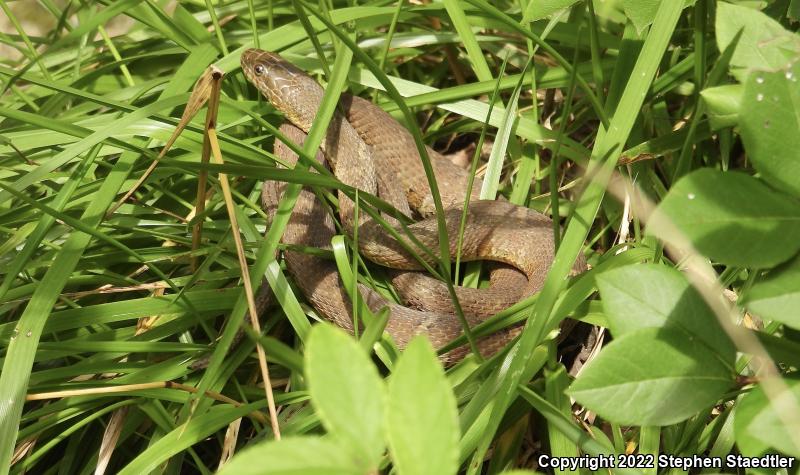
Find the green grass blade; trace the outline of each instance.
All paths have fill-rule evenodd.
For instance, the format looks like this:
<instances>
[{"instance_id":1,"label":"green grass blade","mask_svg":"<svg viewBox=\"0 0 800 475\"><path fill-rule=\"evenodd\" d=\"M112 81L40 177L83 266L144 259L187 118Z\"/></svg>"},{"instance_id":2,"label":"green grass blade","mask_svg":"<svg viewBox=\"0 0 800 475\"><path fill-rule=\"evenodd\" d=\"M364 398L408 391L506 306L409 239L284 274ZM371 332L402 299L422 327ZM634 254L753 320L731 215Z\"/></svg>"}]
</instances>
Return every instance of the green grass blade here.
<instances>
[{"instance_id":1,"label":"green grass blade","mask_svg":"<svg viewBox=\"0 0 800 475\"><path fill-rule=\"evenodd\" d=\"M41 333L48 316L66 281L78 262L91 239L90 235L74 231L57 255L52 266L46 274L21 316L16 326L16 335L9 344L0 379L0 474L8 473L31 368ZM101 221L106 211L119 191L137 155L125 152L120 158L104 183L96 198L83 214L82 220L88 227L96 227Z\"/></svg>"},{"instance_id":2,"label":"green grass blade","mask_svg":"<svg viewBox=\"0 0 800 475\"><path fill-rule=\"evenodd\" d=\"M315 121L302 148L306 157L313 157L326 132L327 126L334 114L340 93L343 88L352 56L347 48L340 48L336 57L329 84L326 90ZM279 240L282 236L302 187L298 184L288 184L278 205L274 220L257 252L256 260L252 268L252 287L257 287L270 262L274 260ZM207 390L219 380L224 351L215 351L211 358L198 387L203 392ZM231 321L242 321L246 310L246 302L242 293L231 314ZM225 329L219 343L220 348L228 348L233 340L237 329L233 324ZM198 404L196 411L201 414L209 409L211 401L204 399ZM180 420L186 421L191 411L191 403L183 407ZM273 292L279 292L278 288L273 288Z\"/></svg>"},{"instance_id":3,"label":"green grass blade","mask_svg":"<svg viewBox=\"0 0 800 475\"><path fill-rule=\"evenodd\" d=\"M473 69L479 80L484 81L492 80L493 76L491 72L478 42L472 30L472 28L459 0L444 0L443 2L447 11L458 34L463 43Z\"/></svg>"},{"instance_id":4,"label":"green grass blade","mask_svg":"<svg viewBox=\"0 0 800 475\"><path fill-rule=\"evenodd\" d=\"M471 469L472 474L479 467L505 411L512 400L525 368L527 357L548 329L558 323L549 321L556 299L566 283L565 279L582 247L604 194L606 184L615 165L617 156L622 150L656 72L659 63L674 30L682 8L680 3L661 2L657 16L635 65L633 73L610 123L608 131L601 130L594 148L587 176L593 177L576 206L574 217L570 221L537 303L518 342L507 357L502 370L496 373L498 390L490 424L481 444L475 452Z\"/></svg>"}]
</instances>

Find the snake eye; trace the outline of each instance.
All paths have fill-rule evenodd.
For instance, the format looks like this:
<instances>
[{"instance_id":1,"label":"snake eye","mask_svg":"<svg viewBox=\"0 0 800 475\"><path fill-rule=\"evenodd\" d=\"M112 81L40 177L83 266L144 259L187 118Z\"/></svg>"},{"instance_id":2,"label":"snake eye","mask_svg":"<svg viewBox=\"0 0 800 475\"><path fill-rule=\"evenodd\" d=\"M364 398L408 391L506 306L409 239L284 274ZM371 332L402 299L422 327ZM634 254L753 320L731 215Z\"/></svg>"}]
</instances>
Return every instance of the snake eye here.
<instances>
[{"instance_id":1,"label":"snake eye","mask_svg":"<svg viewBox=\"0 0 800 475\"><path fill-rule=\"evenodd\" d=\"M265 67L261 64L256 64L253 69L255 74L258 76L262 75L265 71Z\"/></svg>"}]
</instances>

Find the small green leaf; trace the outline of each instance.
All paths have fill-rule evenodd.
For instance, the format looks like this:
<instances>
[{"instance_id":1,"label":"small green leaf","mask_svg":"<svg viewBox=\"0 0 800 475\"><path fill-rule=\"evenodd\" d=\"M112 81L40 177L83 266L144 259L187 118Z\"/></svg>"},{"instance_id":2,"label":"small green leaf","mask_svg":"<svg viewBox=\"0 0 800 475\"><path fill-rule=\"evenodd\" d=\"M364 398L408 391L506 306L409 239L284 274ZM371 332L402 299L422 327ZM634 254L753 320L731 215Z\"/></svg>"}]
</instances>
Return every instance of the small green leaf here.
<instances>
[{"instance_id":1,"label":"small green leaf","mask_svg":"<svg viewBox=\"0 0 800 475\"><path fill-rule=\"evenodd\" d=\"M389 382L387 425L389 445L395 466L400 474L425 474L438 475L455 474L458 468L459 442L460 434L455 396L432 347L425 337L418 336L412 340L399 360Z\"/></svg>"},{"instance_id":2,"label":"small green leaf","mask_svg":"<svg viewBox=\"0 0 800 475\"><path fill-rule=\"evenodd\" d=\"M742 36L730 63L731 73L742 82L752 69L775 71L784 67L795 59L800 53L800 36L788 31L779 23L762 12L754 9L725 2L718 2L715 26L718 49L722 52L742 29Z\"/></svg>"},{"instance_id":3,"label":"small green leaf","mask_svg":"<svg viewBox=\"0 0 800 475\"><path fill-rule=\"evenodd\" d=\"M680 330L688 337L695 337L701 341L723 361L732 366L736 351L734 346L720 326L714 314L684 276L674 268L656 264L634 264L605 272L597 276L597 284L601 294L603 307L609 321L609 327L615 338L643 328L674 328Z\"/></svg>"},{"instance_id":4,"label":"small green leaf","mask_svg":"<svg viewBox=\"0 0 800 475\"><path fill-rule=\"evenodd\" d=\"M796 328L800 328L800 314L797 310L800 306L800 255L787 263L771 271L766 278L755 283L743 297L742 302L746 308L765 319L776 320Z\"/></svg>"},{"instance_id":5,"label":"small green leaf","mask_svg":"<svg viewBox=\"0 0 800 475\"><path fill-rule=\"evenodd\" d=\"M797 402L800 398L800 380L783 378L783 382L789 388L773 398L768 397L760 385L742 399L735 413L734 428L737 441L742 438L757 441L774 448L786 454L800 457L800 446L796 445L797 435ZM750 441L749 446L759 445Z\"/></svg>"},{"instance_id":6,"label":"small green leaf","mask_svg":"<svg viewBox=\"0 0 800 475\"><path fill-rule=\"evenodd\" d=\"M659 4L663 0L624 0L623 4L624 8L625 14L632 22L640 34L648 25L653 23ZM696 0L684 0L684 8L693 5Z\"/></svg>"},{"instance_id":7,"label":"small green leaf","mask_svg":"<svg viewBox=\"0 0 800 475\"><path fill-rule=\"evenodd\" d=\"M709 169L700 169L684 177L673 186L658 208L688 237L699 251L712 259L731 265L764 268L771 267L788 259L800 250L800 203L769 188L756 178L739 172L725 172Z\"/></svg>"},{"instance_id":8,"label":"small green leaf","mask_svg":"<svg viewBox=\"0 0 800 475\"><path fill-rule=\"evenodd\" d=\"M363 462L370 469L377 467L385 448L383 419L385 391L377 370L366 354L358 345L354 339L339 329L329 324L319 324L312 328L306 353L306 370L312 403L327 431L342 442L342 446L350 448L353 455Z\"/></svg>"},{"instance_id":9,"label":"small green leaf","mask_svg":"<svg viewBox=\"0 0 800 475\"><path fill-rule=\"evenodd\" d=\"M684 420L713 405L734 384L733 375L726 363L704 345L699 345L682 332L669 328L646 328L629 333L611 342L596 358L586 365L582 373L572 385L568 392L579 402L609 421L624 425L655 426L671 425Z\"/></svg>"},{"instance_id":10,"label":"small green leaf","mask_svg":"<svg viewBox=\"0 0 800 475\"><path fill-rule=\"evenodd\" d=\"M272 475L293 475L301 473L305 475L363 475L364 470L359 468L357 464L347 456L347 451L332 439L315 437L297 437L258 444L244 450L237 455L219 471L219 475L262 475L268 473Z\"/></svg>"},{"instance_id":11,"label":"small green leaf","mask_svg":"<svg viewBox=\"0 0 800 475\"><path fill-rule=\"evenodd\" d=\"M707 109L707 115L709 119L712 130L717 130L722 128L736 126L739 121L739 112L741 108L742 96L744 92L744 87L740 84L729 84L705 89L700 93Z\"/></svg>"},{"instance_id":12,"label":"small green leaf","mask_svg":"<svg viewBox=\"0 0 800 475\"><path fill-rule=\"evenodd\" d=\"M748 111L740 117L741 136L749 158L764 180L776 187L800 197L800 118L800 66L796 65L776 72L765 72L757 71L750 75L746 82L742 99L742 110Z\"/></svg>"}]
</instances>

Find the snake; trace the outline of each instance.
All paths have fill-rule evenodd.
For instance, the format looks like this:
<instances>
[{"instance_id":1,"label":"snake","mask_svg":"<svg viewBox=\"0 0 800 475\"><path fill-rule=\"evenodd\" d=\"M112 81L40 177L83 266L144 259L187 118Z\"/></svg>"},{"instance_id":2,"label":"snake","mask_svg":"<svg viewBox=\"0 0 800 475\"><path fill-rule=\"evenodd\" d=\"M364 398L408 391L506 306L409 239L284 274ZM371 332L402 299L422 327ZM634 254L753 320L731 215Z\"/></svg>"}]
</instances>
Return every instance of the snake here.
<instances>
[{"instance_id":1,"label":"snake","mask_svg":"<svg viewBox=\"0 0 800 475\"><path fill-rule=\"evenodd\" d=\"M384 330L402 350L416 335L426 335L435 349L440 349L462 335L464 327L447 285L422 271L427 265L436 266L440 247L436 205L420 154L411 133L388 113L367 99L343 93L314 158L332 168L334 176L345 185L381 198L405 215L419 218L404 228L415 237L403 243L401 224L389 216L383 225L367 213L358 211L355 201L341 189L337 192L339 228L357 239L359 255L385 268L402 303L396 303L365 284L358 284L358 292L373 313L388 307L389 316ZM481 180L475 177L471 194L467 197L469 172L426 145L426 150L438 185L450 255L459 254L462 261L492 261L488 288L453 287L466 323L472 327L540 290L554 258L554 239L551 218L532 209L502 200L479 200ZM310 189L304 188L299 194L282 237L285 266L298 288L319 315L353 334L353 305L333 261L297 249L306 248L330 249L337 227L329 206ZM302 146L319 112L325 90L312 76L274 52L248 48L241 55L241 67L246 78L287 120L279 127L285 138ZM477 350L486 358L496 353L522 331L520 323L476 339ZM262 187L262 208L273 218L286 183L265 181ZM285 142L275 139L274 154L290 167L298 163L298 157ZM470 350L466 344L439 355L446 365L460 361ZM586 270L585 260L580 256L573 266L572 275ZM386 223L397 228L398 233L387 233ZM457 239L462 221L466 219L461 240Z\"/></svg>"}]
</instances>

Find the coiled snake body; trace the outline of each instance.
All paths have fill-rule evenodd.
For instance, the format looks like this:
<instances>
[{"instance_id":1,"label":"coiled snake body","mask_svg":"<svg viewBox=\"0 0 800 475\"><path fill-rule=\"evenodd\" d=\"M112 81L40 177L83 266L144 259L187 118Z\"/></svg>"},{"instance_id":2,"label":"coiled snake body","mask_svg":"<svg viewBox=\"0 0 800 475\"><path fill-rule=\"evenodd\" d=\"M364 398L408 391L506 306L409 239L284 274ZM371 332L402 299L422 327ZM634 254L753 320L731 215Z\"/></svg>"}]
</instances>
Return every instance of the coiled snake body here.
<instances>
[{"instance_id":1,"label":"coiled snake body","mask_svg":"<svg viewBox=\"0 0 800 475\"><path fill-rule=\"evenodd\" d=\"M413 211L426 218L408 227L427 249L439 250L436 219L429 217L434 211L434 204L418 151L409 132L382 109L359 97L343 96L337 113L332 119L320 148L338 179L350 186L379 196L407 215ZM505 264L492 270L489 289L456 288L456 293L470 327L539 290L553 260L554 250L551 220L538 212L503 201L479 201L474 193L469 204L461 251L462 260L490 260ZM425 333L438 349L462 334L462 326L454 311L447 287L442 283L417 271L423 266L363 212L355 224L353 200L339 192L339 214L344 231L358 225L358 241L361 254L374 262L395 269L391 280L407 307L395 304L362 284L359 291L373 312L388 305L390 316L385 330L402 349L415 334ZM318 111L324 91L314 79L276 54L250 48L241 55L241 64L245 75L293 125L285 124L280 129L293 142L302 143ZM330 261L298 251L286 251L284 255L288 269L309 302L320 314L346 330L353 331L351 303L340 281L336 266ZM311 191L302 190L283 236L283 243L328 249L335 230L333 220ZM433 150L428 148L444 206L451 256L456 254L456 243L468 177L466 172ZM521 328L515 327L478 339L478 348L485 357L494 353L518 333ZM266 182L262 191L262 206L272 214L281 192L280 184ZM297 156L277 140L274 153L290 162L296 162ZM463 346L442 356L443 360L451 363L462 358L467 350ZM583 259L575 263L574 272L585 270ZM480 190L481 183L477 179L473 189Z\"/></svg>"}]
</instances>

